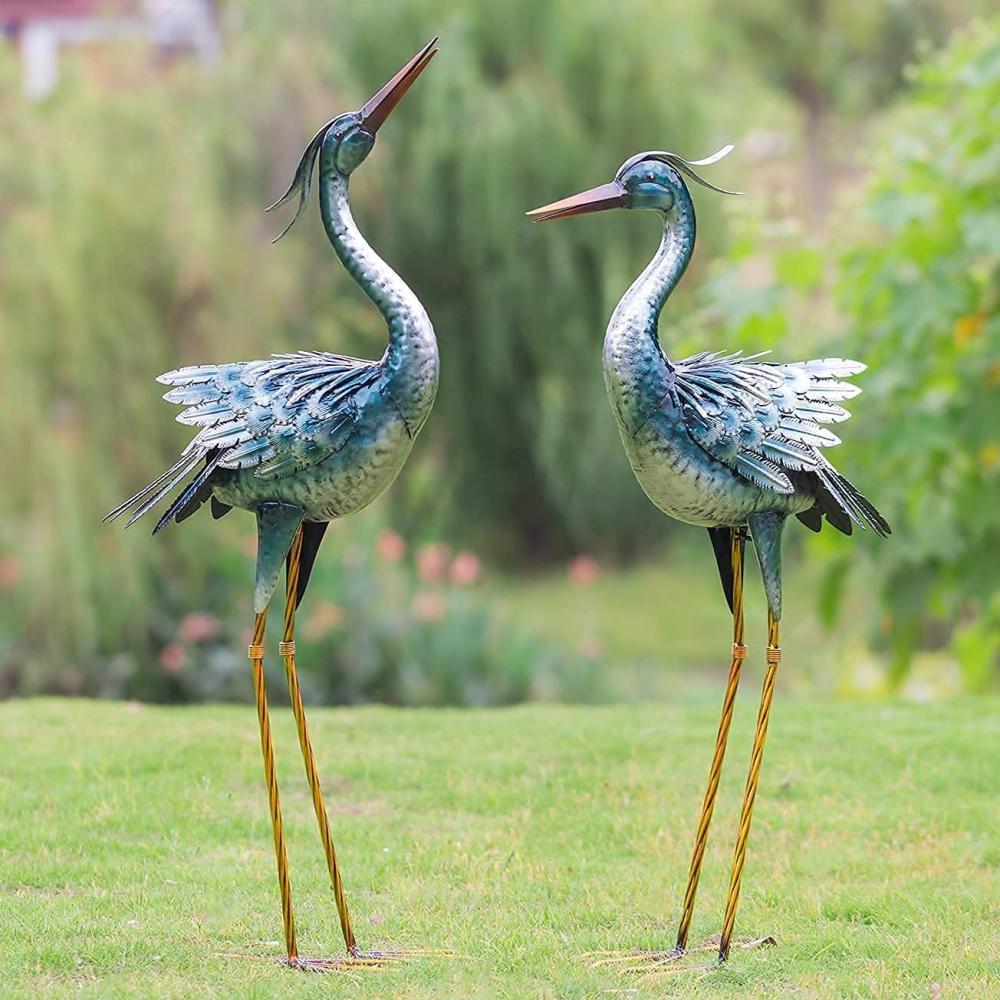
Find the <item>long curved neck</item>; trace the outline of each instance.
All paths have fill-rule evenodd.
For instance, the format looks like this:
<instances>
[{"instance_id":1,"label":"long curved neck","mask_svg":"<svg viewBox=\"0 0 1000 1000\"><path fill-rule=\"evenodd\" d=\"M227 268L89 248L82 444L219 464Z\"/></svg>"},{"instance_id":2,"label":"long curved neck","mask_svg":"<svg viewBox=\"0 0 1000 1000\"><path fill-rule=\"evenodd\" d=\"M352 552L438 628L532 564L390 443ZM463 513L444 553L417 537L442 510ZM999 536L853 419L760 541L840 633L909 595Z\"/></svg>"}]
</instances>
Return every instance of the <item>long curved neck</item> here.
<instances>
[{"instance_id":1,"label":"long curved neck","mask_svg":"<svg viewBox=\"0 0 1000 1000\"><path fill-rule=\"evenodd\" d=\"M662 398L670 365L661 349L658 333L659 315L667 299L682 277L690 260L695 243L696 225L693 205L689 197L682 193L669 213L664 213L663 235L656 253L619 302L609 322L604 345L604 365L606 386L619 419L629 430L636 430Z\"/></svg>"},{"instance_id":2,"label":"long curved neck","mask_svg":"<svg viewBox=\"0 0 1000 1000\"><path fill-rule=\"evenodd\" d=\"M388 328L389 343L382 361L391 394L411 433L416 433L428 415L436 393L439 363L437 344L429 317L416 295L386 262L380 258L360 232L350 210L348 194L348 178L321 156L320 169L320 202L322 219L328 238L345 268L384 317Z\"/></svg>"}]
</instances>

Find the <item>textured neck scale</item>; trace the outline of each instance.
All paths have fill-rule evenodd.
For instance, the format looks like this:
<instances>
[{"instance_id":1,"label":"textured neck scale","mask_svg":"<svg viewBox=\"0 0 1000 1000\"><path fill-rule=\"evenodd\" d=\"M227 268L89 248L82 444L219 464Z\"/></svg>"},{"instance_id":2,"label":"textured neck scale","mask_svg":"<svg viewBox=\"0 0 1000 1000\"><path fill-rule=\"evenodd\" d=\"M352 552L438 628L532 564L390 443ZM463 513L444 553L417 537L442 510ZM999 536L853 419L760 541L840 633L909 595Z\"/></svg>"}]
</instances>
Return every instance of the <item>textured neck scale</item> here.
<instances>
[{"instance_id":1,"label":"textured neck scale","mask_svg":"<svg viewBox=\"0 0 1000 1000\"><path fill-rule=\"evenodd\" d=\"M657 252L619 302L609 322L604 345L604 367L606 386L619 421L630 431L635 431L660 399L669 365L661 349L658 336L658 318L665 302L682 277L691 257L695 240L695 214L690 198L684 195L665 216L663 235Z\"/></svg>"},{"instance_id":2,"label":"textured neck scale","mask_svg":"<svg viewBox=\"0 0 1000 1000\"><path fill-rule=\"evenodd\" d=\"M399 276L373 249L358 229L351 212L348 195L348 179L322 156L320 166L320 200L323 223L331 244L348 272L382 314L388 326L389 344L382 361L388 380L391 394L413 434L419 430L430 411L436 394L439 364L437 344L430 320L418 298Z\"/></svg>"}]
</instances>

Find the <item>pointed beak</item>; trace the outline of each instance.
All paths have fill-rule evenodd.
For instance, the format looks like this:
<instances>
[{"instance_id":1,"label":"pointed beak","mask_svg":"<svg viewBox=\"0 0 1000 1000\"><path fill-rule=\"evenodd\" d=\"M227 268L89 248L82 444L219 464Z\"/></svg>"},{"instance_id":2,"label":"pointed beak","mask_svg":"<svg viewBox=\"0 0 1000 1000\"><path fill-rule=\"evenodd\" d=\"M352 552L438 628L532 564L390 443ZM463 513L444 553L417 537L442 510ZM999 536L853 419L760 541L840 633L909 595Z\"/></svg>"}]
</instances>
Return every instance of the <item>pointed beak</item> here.
<instances>
[{"instance_id":1,"label":"pointed beak","mask_svg":"<svg viewBox=\"0 0 1000 1000\"><path fill-rule=\"evenodd\" d=\"M436 53L437 36L435 36L364 105L359 112L362 127L370 134L374 135L403 97Z\"/></svg>"},{"instance_id":2,"label":"pointed beak","mask_svg":"<svg viewBox=\"0 0 1000 1000\"><path fill-rule=\"evenodd\" d=\"M616 180L593 188L525 213L535 222L541 222L627 206L628 193Z\"/></svg>"}]
</instances>

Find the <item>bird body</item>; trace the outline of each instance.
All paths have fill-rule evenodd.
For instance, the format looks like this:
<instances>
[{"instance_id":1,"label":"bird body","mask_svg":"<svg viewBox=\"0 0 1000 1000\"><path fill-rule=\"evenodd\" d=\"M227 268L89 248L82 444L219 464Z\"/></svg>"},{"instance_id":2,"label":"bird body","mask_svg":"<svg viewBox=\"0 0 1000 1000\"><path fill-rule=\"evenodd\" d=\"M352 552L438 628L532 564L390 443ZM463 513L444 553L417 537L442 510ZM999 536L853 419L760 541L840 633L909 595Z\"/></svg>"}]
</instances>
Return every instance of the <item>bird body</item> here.
<instances>
[{"instance_id":1,"label":"bird body","mask_svg":"<svg viewBox=\"0 0 1000 1000\"><path fill-rule=\"evenodd\" d=\"M263 502L274 501L301 506L307 521L327 521L358 511L377 499L396 478L432 408L438 385L439 355L432 325L422 304L394 270L375 253L355 224L348 201L348 178L320 155L321 214L330 242L352 277L381 312L388 326L389 344L381 360L371 361L322 352L299 352L241 364L184 368L160 376L158 380L173 387L164 398L188 406L176 419L202 427L184 453L218 461L206 485L222 504L254 510Z\"/></svg>"},{"instance_id":2,"label":"bird body","mask_svg":"<svg viewBox=\"0 0 1000 1000\"><path fill-rule=\"evenodd\" d=\"M207 486L219 503L254 511L265 501L298 505L308 521L327 521L364 509L390 485L404 464L413 442L409 426L393 399L381 364L316 352L303 352L256 362L219 366L206 382L193 384L188 380L207 369L183 369L160 376L162 382L180 387L186 394L215 397L185 411L177 418L183 423L199 418L199 407L223 411L203 428L189 447L203 458L221 451Z\"/></svg>"},{"instance_id":3,"label":"bird body","mask_svg":"<svg viewBox=\"0 0 1000 1000\"><path fill-rule=\"evenodd\" d=\"M663 512L681 522L706 527L743 525L749 516L779 506L789 513L796 513L813 505L813 499L800 493L779 497L772 497L693 445L682 413L672 400L667 400L634 434L619 424L625 451L637 480L651 502Z\"/></svg>"},{"instance_id":4,"label":"bird body","mask_svg":"<svg viewBox=\"0 0 1000 1000\"><path fill-rule=\"evenodd\" d=\"M841 440L823 425L849 417L838 402L855 396L859 389L839 379L864 371L864 364L827 358L798 364L766 364L737 354L705 353L673 362L662 352L658 332L659 312L686 270L695 242L695 214L686 187L678 187L672 211L665 213L663 240L650 263L625 294L612 315L606 334L603 361L606 387L631 467L648 498L664 513L693 525L737 527L764 510L801 515L818 505L817 518L807 518L811 527L822 512L850 534L852 520L881 527L877 514L853 501L850 492L838 502L841 478L819 450Z\"/></svg>"}]
</instances>

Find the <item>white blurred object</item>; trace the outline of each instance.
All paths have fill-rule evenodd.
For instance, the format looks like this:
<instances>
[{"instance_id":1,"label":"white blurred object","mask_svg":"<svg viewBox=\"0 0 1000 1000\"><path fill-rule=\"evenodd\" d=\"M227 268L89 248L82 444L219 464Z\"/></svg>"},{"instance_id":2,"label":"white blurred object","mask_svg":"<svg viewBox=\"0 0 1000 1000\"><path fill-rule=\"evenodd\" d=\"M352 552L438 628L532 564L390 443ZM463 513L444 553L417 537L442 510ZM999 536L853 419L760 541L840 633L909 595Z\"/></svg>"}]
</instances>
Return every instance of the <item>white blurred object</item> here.
<instances>
[{"instance_id":1,"label":"white blurred object","mask_svg":"<svg viewBox=\"0 0 1000 1000\"><path fill-rule=\"evenodd\" d=\"M211 0L136 0L112 6L87 0L0 0L0 30L18 44L23 70L23 85L26 96L37 101L51 92L58 82L61 50L67 46L94 45L107 42L145 40L157 51L168 53L193 53L206 66L215 61L221 51L215 3Z\"/></svg>"}]
</instances>

